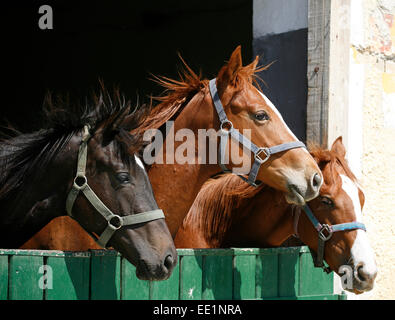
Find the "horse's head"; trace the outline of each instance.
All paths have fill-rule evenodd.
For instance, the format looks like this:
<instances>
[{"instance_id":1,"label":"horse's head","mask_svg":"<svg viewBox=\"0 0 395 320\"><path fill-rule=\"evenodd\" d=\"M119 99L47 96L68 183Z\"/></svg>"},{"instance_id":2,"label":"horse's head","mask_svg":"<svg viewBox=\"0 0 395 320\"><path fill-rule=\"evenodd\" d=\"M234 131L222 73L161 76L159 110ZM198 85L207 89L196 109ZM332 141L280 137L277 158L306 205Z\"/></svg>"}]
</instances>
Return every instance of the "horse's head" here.
<instances>
[{"instance_id":1,"label":"horse's head","mask_svg":"<svg viewBox=\"0 0 395 320\"><path fill-rule=\"evenodd\" d=\"M257 71L258 57L249 65L243 67L240 46L232 54L228 63L221 68L216 79L218 93L227 116L234 127L242 133L246 129L250 129L251 134L250 139L257 147L271 147L286 143L293 142L298 140L285 123L280 113L265 95L254 86L253 81L254 75ZM286 198L289 203L301 205L317 196L322 183L322 174L317 164L308 152L303 148L296 148L270 155L267 161L262 164L257 175L257 179L278 190L286 192ZM243 163L252 162L251 153L243 152ZM241 144L233 140L231 147L242 148ZM232 166L232 157L229 158ZM261 153L261 158L265 158Z\"/></svg>"},{"instance_id":2,"label":"horse's head","mask_svg":"<svg viewBox=\"0 0 395 320\"><path fill-rule=\"evenodd\" d=\"M70 159L70 165L73 169L74 174L77 167L77 177L70 180L69 189L79 191L78 188L83 187L69 206L69 214L80 223L82 227L92 235L97 237L101 246L110 246L117 250L129 261L136 266L136 274L141 279L148 280L162 280L168 278L177 262L177 255L172 238L166 224L163 216L155 215L159 212L147 174L141 161L135 154L141 145L136 136L131 135L128 131L137 123L136 112L129 115L129 108L125 107L95 126L87 132L77 132L70 141L70 148L75 151ZM83 155L83 147L86 151L86 167L85 174L79 174ZM140 219L139 213L150 213L149 218ZM68 204L73 196L69 192Z\"/></svg>"},{"instance_id":3,"label":"horse's head","mask_svg":"<svg viewBox=\"0 0 395 320\"><path fill-rule=\"evenodd\" d=\"M309 206L319 222L331 226L354 222L362 222L362 210L365 199L363 192L349 168L345 159L345 149L340 136L333 144L331 150L324 150L320 149L312 150L312 154L321 168L324 178L324 182L321 188L319 197L309 202ZM377 272L374 254L369 242L365 230L355 229L333 232L329 240L324 243L324 257L330 268L341 275L345 273L347 267L352 270L352 287L350 291L361 293L372 289ZM306 215L302 214L297 228L300 238L313 250L317 253L318 241L318 234L312 223L308 219Z\"/></svg>"}]
</instances>

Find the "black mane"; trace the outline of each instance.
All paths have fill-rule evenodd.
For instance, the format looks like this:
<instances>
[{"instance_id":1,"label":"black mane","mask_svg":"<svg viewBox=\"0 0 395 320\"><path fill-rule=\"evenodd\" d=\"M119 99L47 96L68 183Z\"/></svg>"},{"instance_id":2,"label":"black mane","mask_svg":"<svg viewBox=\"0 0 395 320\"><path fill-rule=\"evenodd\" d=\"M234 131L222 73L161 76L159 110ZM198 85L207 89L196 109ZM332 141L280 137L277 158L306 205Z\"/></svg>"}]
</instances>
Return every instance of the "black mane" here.
<instances>
[{"instance_id":1,"label":"black mane","mask_svg":"<svg viewBox=\"0 0 395 320\"><path fill-rule=\"evenodd\" d=\"M36 179L44 174L49 163L67 144L73 135L82 129L86 123L90 125L92 134L99 126L106 128L119 115L128 109L129 114L127 127L120 129L118 137L115 141L123 160L127 162L129 151L137 152L142 146L143 142L140 136L127 134L129 131L139 126L147 114L148 108L143 106L130 112L130 101L126 101L116 89L112 95L102 86L98 94L93 94L90 100L86 99L84 104L71 104L68 99L58 97L54 99L48 94L45 100L43 121L45 128L32 133L22 134L12 129L12 136L4 134L0 141L0 207L4 208L5 202L13 212L19 205L20 201L25 201L29 194L29 188L33 188Z\"/></svg>"}]
</instances>

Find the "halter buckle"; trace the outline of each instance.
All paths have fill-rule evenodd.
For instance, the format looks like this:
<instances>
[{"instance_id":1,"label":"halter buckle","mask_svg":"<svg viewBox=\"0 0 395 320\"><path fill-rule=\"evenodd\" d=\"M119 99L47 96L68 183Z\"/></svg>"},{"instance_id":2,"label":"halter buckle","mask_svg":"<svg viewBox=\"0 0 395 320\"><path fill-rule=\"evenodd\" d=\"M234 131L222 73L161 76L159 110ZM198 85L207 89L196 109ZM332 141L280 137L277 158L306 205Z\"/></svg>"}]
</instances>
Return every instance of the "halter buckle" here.
<instances>
[{"instance_id":1,"label":"halter buckle","mask_svg":"<svg viewBox=\"0 0 395 320\"><path fill-rule=\"evenodd\" d=\"M325 224L323 224L322 227L318 233L318 235L323 241L327 241L331 238L333 233L332 229L329 225ZM327 235L324 234L325 230L327 233Z\"/></svg>"},{"instance_id":2,"label":"halter buckle","mask_svg":"<svg viewBox=\"0 0 395 320\"><path fill-rule=\"evenodd\" d=\"M255 161L259 162L261 164L265 162L269 159L270 155L268 148L264 147L260 147L255 154L254 152ZM265 154L265 158L263 159L259 156L262 152L263 153Z\"/></svg>"},{"instance_id":3,"label":"halter buckle","mask_svg":"<svg viewBox=\"0 0 395 320\"><path fill-rule=\"evenodd\" d=\"M262 183L262 181L255 180L257 181L250 183L249 182L250 185L256 188L259 187Z\"/></svg>"},{"instance_id":4,"label":"halter buckle","mask_svg":"<svg viewBox=\"0 0 395 320\"><path fill-rule=\"evenodd\" d=\"M85 175L81 174L77 174L75 178L74 177L73 187L78 190L81 190L85 188L87 184L87 177Z\"/></svg>"},{"instance_id":5,"label":"halter buckle","mask_svg":"<svg viewBox=\"0 0 395 320\"><path fill-rule=\"evenodd\" d=\"M226 119L221 122L220 127L221 132L225 134L229 134L233 129L233 124L230 120ZM229 128L226 128L227 127Z\"/></svg>"},{"instance_id":6,"label":"halter buckle","mask_svg":"<svg viewBox=\"0 0 395 320\"><path fill-rule=\"evenodd\" d=\"M121 216L117 215L113 214L115 215L112 215L107 218L108 224L108 226L114 230L116 230L120 229L123 225L123 220Z\"/></svg>"}]
</instances>

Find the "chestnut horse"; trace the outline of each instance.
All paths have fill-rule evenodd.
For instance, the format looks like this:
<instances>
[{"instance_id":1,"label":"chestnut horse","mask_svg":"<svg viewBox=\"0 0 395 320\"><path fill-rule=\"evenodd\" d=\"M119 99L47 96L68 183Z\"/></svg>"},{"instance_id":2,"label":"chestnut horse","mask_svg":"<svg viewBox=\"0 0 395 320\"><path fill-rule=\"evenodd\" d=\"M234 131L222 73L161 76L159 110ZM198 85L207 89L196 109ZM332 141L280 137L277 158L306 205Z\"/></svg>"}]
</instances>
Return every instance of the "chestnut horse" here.
<instances>
[{"instance_id":1,"label":"chestnut horse","mask_svg":"<svg viewBox=\"0 0 395 320\"><path fill-rule=\"evenodd\" d=\"M255 189L248 186L234 175L227 174L208 181L202 188L176 236L175 243L177 248L264 247L274 247L279 246L290 237L295 234L316 254L318 233L306 214L301 213L301 207L290 205L285 201L283 192L278 191L266 186ZM315 147L311 153L319 165L324 176L324 183L320 191L320 196L307 203L317 220L324 225L333 226L337 224L349 223L361 219L361 210L364 204L364 195L349 167L345 159L345 150L340 137L332 145L331 150L325 150ZM332 233L331 238L324 243L324 257L330 268L337 272L342 265L350 265L353 270L353 292L358 293L370 290L373 286L377 271L373 252L364 231L355 228L351 230Z\"/></svg>"},{"instance_id":2,"label":"chestnut horse","mask_svg":"<svg viewBox=\"0 0 395 320\"><path fill-rule=\"evenodd\" d=\"M0 178L1 182L0 195L0 248L17 248L56 217L68 214L104 246L108 245L116 249L129 261L136 266L136 274L140 279L161 280L168 278L177 262L177 254L162 211L158 209L146 171L135 154L142 146L142 139L128 133L142 122L145 109L130 113L130 104L117 94L112 98L103 87L99 96L95 95L91 102L83 106L62 105L54 106L48 96L47 119L48 128L28 134L15 132L15 136L3 139L0 143ZM74 238L80 234L71 233L70 237Z\"/></svg>"},{"instance_id":3,"label":"chestnut horse","mask_svg":"<svg viewBox=\"0 0 395 320\"><path fill-rule=\"evenodd\" d=\"M166 134L156 157L164 160L164 164L157 160L147 168L148 173L157 202L166 214L166 221L173 238L204 182L218 172L220 168L217 161L213 163L202 162L202 155L195 146L199 145L199 130L215 130L224 129L214 103L211 88L214 81L203 80L184 63L185 69L179 81L166 78L157 78L158 83L166 89L166 95L160 97L161 103L152 109L151 113L138 131L146 133L155 128ZM232 123L231 128L236 128L241 132L249 128L251 140L256 146L270 147L299 141L286 125L279 112L264 94L254 86L255 74L265 68L257 68L258 56L250 65L242 66L241 51L240 45L235 50L226 64L221 68L214 82L218 91L218 100L222 103L223 109L222 115L227 115L227 124ZM294 148L265 157L255 178L285 193L288 202L301 205L317 196L322 182L322 173L314 160L304 148ZM93 244L84 234L75 245L67 246L68 234L72 227L66 228L68 223L63 222L63 227L53 226L47 228L23 247L28 248L40 247L49 249L80 250L91 248ZM193 149L192 161L181 163L172 161L179 147L184 148L186 144ZM193 136L192 140L178 139L171 136L170 132L177 132L186 128ZM230 149L239 151L242 147L238 141L230 139L226 149L227 155L231 154ZM244 152L242 157L243 163L255 163L260 158L253 154ZM239 167L238 163L233 162L233 157L229 156L228 169ZM268 148L260 148L259 151L267 152ZM219 144L216 137L215 146L217 150ZM173 121L171 127L168 121Z\"/></svg>"}]
</instances>

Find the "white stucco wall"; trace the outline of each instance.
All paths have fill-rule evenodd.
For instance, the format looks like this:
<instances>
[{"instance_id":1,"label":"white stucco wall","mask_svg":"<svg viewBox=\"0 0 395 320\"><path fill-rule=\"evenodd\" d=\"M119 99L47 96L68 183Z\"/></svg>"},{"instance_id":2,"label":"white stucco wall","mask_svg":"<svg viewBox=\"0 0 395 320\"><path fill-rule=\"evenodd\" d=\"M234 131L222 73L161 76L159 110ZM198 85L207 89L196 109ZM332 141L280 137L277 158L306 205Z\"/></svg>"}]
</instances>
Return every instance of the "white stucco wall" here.
<instances>
[{"instance_id":1,"label":"white stucco wall","mask_svg":"<svg viewBox=\"0 0 395 320\"><path fill-rule=\"evenodd\" d=\"M395 0L351 0L350 15L350 47L348 121L348 158L350 165L360 180L366 196L366 202L363 210L369 238L376 255L378 273L374 289L358 297L364 299L395 299L395 279L393 275L395 263Z\"/></svg>"}]
</instances>

